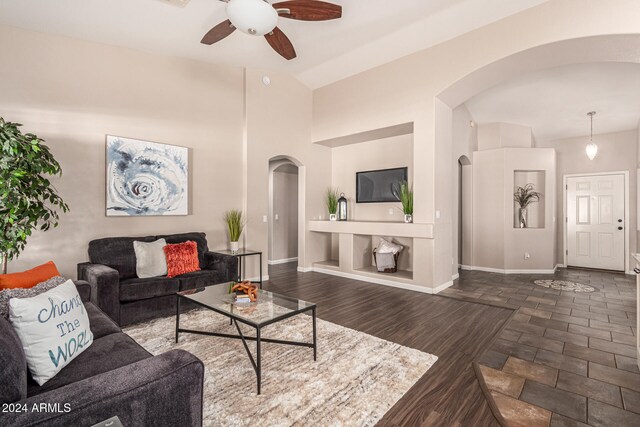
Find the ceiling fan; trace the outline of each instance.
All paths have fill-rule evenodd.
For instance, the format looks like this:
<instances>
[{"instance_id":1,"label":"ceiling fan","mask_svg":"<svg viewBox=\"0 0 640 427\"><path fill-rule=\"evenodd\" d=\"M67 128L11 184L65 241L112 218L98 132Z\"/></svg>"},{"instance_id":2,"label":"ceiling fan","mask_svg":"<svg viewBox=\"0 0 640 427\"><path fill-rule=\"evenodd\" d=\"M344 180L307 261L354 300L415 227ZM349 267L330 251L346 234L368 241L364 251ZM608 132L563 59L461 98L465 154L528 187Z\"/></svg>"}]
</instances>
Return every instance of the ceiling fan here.
<instances>
[{"instance_id":1,"label":"ceiling fan","mask_svg":"<svg viewBox=\"0 0 640 427\"><path fill-rule=\"evenodd\" d=\"M264 0L219 0L226 3L226 11L228 19L215 26L202 38L201 43L211 45L227 37L237 29L247 34L257 36L264 36L271 47L285 59L290 60L296 57L296 52L290 40L277 26L278 17L307 21L319 21L337 19L342 16L342 6L316 0L291 0L278 2L271 4Z\"/></svg>"}]
</instances>

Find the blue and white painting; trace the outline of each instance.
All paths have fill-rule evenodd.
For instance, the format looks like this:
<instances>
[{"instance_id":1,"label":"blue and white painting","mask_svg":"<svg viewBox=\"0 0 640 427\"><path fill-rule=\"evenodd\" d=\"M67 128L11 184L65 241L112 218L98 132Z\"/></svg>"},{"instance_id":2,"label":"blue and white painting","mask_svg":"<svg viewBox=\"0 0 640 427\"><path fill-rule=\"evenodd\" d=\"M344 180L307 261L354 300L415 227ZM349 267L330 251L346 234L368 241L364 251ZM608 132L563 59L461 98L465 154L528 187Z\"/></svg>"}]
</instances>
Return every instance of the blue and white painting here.
<instances>
[{"instance_id":1,"label":"blue and white painting","mask_svg":"<svg viewBox=\"0 0 640 427\"><path fill-rule=\"evenodd\" d=\"M107 135L106 149L107 191L106 212L107 216L188 215L188 148Z\"/></svg>"}]
</instances>

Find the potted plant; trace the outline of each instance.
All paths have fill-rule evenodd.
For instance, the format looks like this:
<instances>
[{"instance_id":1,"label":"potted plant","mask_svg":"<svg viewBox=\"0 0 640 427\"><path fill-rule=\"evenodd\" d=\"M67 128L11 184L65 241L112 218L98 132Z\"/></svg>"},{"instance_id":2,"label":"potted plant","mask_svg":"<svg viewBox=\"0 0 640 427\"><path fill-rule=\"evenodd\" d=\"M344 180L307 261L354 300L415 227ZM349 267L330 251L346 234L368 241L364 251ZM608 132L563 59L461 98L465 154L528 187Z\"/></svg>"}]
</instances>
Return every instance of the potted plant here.
<instances>
[{"instance_id":1,"label":"potted plant","mask_svg":"<svg viewBox=\"0 0 640 427\"><path fill-rule=\"evenodd\" d=\"M527 207L532 203L539 201L540 197L542 197L542 193L536 192L533 184L529 183L522 187L518 186L514 194L514 200L519 206L519 228L527 228Z\"/></svg>"},{"instance_id":2,"label":"potted plant","mask_svg":"<svg viewBox=\"0 0 640 427\"><path fill-rule=\"evenodd\" d=\"M241 210L231 209L233 210L226 211L224 215L224 219L227 225L229 235L231 252L235 254L238 252L239 243L238 242L243 230L245 224L245 220L243 218L243 214Z\"/></svg>"},{"instance_id":3,"label":"potted plant","mask_svg":"<svg viewBox=\"0 0 640 427\"><path fill-rule=\"evenodd\" d=\"M412 186L409 185L407 181L402 181L399 186L398 196L402 205L402 209L404 216L404 223L411 223L413 219L412 217L413 213L413 191Z\"/></svg>"},{"instance_id":4,"label":"potted plant","mask_svg":"<svg viewBox=\"0 0 640 427\"><path fill-rule=\"evenodd\" d=\"M326 192L326 203L329 214L329 221L336 221L337 217L338 203L339 193L337 188L333 188L329 187Z\"/></svg>"},{"instance_id":5,"label":"potted plant","mask_svg":"<svg viewBox=\"0 0 640 427\"><path fill-rule=\"evenodd\" d=\"M42 139L30 133L23 134L19 128L21 124L9 122L0 117L0 183L0 262L2 266L2 273L6 273L8 261L17 257L25 247L27 239L36 228L45 231L58 225L59 218L57 210L67 212L69 208L46 176L61 175L61 168Z\"/></svg>"}]
</instances>

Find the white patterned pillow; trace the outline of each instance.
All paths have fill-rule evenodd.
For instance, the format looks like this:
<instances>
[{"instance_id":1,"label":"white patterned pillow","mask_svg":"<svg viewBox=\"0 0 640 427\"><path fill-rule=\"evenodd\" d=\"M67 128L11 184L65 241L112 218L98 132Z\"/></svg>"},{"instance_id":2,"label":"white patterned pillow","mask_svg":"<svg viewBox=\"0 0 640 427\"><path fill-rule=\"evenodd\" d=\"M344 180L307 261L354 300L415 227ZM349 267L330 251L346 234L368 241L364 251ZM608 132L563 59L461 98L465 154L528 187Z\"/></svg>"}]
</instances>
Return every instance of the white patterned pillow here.
<instances>
[{"instance_id":1,"label":"white patterned pillow","mask_svg":"<svg viewBox=\"0 0 640 427\"><path fill-rule=\"evenodd\" d=\"M6 319L9 319L9 300L12 298L29 298L38 295L51 289L65 282L67 279L61 276L55 276L45 281L41 282L30 288L11 288L0 291L0 315Z\"/></svg>"},{"instance_id":2,"label":"white patterned pillow","mask_svg":"<svg viewBox=\"0 0 640 427\"><path fill-rule=\"evenodd\" d=\"M151 242L134 241L133 244L134 250L136 257L136 273L139 278L147 278L167 275L167 266L166 257L163 249L167 244L164 238Z\"/></svg>"},{"instance_id":3,"label":"white patterned pillow","mask_svg":"<svg viewBox=\"0 0 640 427\"><path fill-rule=\"evenodd\" d=\"M34 380L40 385L44 384L93 343L88 316L80 296L75 285L70 279L66 282L42 294L29 298L11 298L9 302L10 308L9 319L21 342L26 358L28 367Z\"/></svg>"}]
</instances>

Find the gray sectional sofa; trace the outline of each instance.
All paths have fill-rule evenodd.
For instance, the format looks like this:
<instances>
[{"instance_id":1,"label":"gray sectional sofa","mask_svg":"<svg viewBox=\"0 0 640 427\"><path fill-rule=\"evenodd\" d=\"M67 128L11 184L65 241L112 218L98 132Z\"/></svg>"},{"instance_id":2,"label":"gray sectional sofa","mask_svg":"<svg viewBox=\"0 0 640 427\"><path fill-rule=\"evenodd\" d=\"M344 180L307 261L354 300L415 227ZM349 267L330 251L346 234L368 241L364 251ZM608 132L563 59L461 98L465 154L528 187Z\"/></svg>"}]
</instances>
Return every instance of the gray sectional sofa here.
<instances>
[{"instance_id":1,"label":"gray sectional sofa","mask_svg":"<svg viewBox=\"0 0 640 427\"><path fill-rule=\"evenodd\" d=\"M92 289L92 301L121 326L175 313L176 301L176 292L237 280L237 257L209 252L205 233L192 232L180 234L137 237L112 237L90 241L88 250L90 262L78 264L78 279L87 281ZM136 276L136 258L132 241L150 242L164 237L168 244L180 243L191 240L196 242L201 271L192 272L174 278L158 277L141 279Z\"/></svg>"},{"instance_id":2,"label":"gray sectional sofa","mask_svg":"<svg viewBox=\"0 0 640 427\"><path fill-rule=\"evenodd\" d=\"M201 361L190 353L180 350L173 350L154 357L122 331L106 314L90 302L92 289L87 282L77 281L76 285L85 304L94 338L93 344L72 361L53 378L41 386L30 378L27 369L25 356L18 337L10 323L0 315L0 402L8 412L0 412L0 426L6 427L17 426L90 426L115 416L127 427L146 426L202 426L204 367Z\"/></svg>"}]
</instances>

